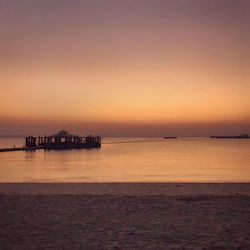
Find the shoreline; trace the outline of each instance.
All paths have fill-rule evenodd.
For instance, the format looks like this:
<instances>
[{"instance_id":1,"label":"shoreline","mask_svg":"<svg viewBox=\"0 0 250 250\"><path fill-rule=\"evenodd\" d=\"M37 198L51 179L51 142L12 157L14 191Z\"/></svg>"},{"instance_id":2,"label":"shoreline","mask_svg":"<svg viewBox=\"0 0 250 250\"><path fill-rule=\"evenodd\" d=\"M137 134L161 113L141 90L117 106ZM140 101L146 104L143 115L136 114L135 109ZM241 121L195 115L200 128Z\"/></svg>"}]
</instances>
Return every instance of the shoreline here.
<instances>
[{"instance_id":1,"label":"shoreline","mask_svg":"<svg viewBox=\"0 0 250 250\"><path fill-rule=\"evenodd\" d=\"M165 195L169 196L178 195L200 195L204 194L209 195L245 195L250 196L250 182L241 182L211 183L190 183L182 182L154 183L148 182L144 183L140 182L134 182L120 183L115 183L0 183L0 193L10 195L41 195L76 194L85 194L102 195L106 194L111 195Z\"/></svg>"}]
</instances>

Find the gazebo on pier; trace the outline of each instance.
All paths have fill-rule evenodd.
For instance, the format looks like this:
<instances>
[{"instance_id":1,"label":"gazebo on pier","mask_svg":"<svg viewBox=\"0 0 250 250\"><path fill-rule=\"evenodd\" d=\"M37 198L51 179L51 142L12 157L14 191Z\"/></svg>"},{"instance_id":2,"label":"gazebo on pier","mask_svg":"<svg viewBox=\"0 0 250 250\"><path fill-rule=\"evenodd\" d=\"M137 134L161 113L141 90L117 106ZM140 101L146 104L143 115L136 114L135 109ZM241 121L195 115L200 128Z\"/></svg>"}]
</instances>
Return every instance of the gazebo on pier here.
<instances>
[{"instance_id":1,"label":"gazebo on pier","mask_svg":"<svg viewBox=\"0 0 250 250\"><path fill-rule=\"evenodd\" d=\"M101 147L101 137L97 136L90 136L82 137L70 134L69 133L69 132L65 130L62 130L55 134L48 136L42 136L44 137L39 136L37 144L36 143L36 137L32 137L32 144L33 146L36 145L40 147L44 147L46 149L64 149L85 148L97 148ZM26 146L29 146L29 138L31 138L31 137L27 137L26 140Z\"/></svg>"}]
</instances>

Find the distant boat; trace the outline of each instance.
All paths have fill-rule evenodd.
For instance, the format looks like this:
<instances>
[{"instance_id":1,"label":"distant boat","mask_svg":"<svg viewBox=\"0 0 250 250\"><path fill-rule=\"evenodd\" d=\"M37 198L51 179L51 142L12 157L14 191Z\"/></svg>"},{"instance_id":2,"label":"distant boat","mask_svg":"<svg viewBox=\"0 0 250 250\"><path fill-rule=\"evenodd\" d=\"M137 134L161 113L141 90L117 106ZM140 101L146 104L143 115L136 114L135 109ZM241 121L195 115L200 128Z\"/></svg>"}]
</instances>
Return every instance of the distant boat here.
<instances>
[{"instance_id":1,"label":"distant boat","mask_svg":"<svg viewBox=\"0 0 250 250\"><path fill-rule=\"evenodd\" d=\"M242 134L238 136L210 136L210 138L223 139L250 139L250 136L247 134Z\"/></svg>"},{"instance_id":2,"label":"distant boat","mask_svg":"<svg viewBox=\"0 0 250 250\"><path fill-rule=\"evenodd\" d=\"M164 139L177 139L179 137L173 136L168 136L164 137Z\"/></svg>"}]
</instances>

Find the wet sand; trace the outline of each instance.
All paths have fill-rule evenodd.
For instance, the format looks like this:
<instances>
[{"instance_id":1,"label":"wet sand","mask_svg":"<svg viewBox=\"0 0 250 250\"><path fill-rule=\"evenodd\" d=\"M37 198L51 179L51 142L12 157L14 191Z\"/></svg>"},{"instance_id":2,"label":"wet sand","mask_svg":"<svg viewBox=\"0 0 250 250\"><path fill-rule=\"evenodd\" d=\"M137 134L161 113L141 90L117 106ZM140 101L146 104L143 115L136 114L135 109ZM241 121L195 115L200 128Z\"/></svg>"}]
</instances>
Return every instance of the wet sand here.
<instances>
[{"instance_id":1,"label":"wet sand","mask_svg":"<svg viewBox=\"0 0 250 250\"><path fill-rule=\"evenodd\" d=\"M137 249L162 249L180 248L189 249L197 248L220 249L250 249L250 183L225 183L221 184L211 183L110 183L41 184L29 183L31 184L0 183L0 249Z\"/></svg>"}]
</instances>

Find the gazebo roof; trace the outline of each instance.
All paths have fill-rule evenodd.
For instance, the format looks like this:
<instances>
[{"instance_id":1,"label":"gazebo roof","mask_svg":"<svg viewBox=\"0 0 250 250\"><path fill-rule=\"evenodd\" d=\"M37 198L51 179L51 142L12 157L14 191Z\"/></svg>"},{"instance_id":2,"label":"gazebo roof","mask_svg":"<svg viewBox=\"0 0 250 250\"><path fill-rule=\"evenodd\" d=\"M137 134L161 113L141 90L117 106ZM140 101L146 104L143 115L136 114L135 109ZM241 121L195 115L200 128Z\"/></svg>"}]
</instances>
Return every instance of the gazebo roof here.
<instances>
[{"instance_id":1,"label":"gazebo roof","mask_svg":"<svg viewBox=\"0 0 250 250\"><path fill-rule=\"evenodd\" d=\"M57 134L50 135L49 137L78 137L78 136L70 134L69 133L68 131L64 130L60 130L60 132L59 130Z\"/></svg>"}]
</instances>

